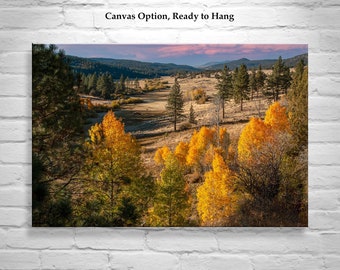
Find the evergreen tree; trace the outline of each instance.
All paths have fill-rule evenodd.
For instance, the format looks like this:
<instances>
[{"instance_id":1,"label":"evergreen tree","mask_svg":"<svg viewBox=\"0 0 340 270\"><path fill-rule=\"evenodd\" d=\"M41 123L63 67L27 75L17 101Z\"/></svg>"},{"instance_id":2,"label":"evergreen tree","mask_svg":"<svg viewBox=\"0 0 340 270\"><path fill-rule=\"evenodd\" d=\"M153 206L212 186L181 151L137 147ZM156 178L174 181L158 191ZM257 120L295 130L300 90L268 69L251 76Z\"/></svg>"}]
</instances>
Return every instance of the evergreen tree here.
<instances>
[{"instance_id":1,"label":"evergreen tree","mask_svg":"<svg viewBox=\"0 0 340 270\"><path fill-rule=\"evenodd\" d=\"M240 106L241 111L243 111L243 101L248 98L248 94L249 86L248 88L249 82L249 76L248 74L246 65L242 64L241 65L237 70L236 68L234 78L233 84L234 90L234 98L236 102L241 104L241 108Z\"/></svg>"},{"instance_id":2,"label":"evergreen tree","mask_svg":"<svg viewBox=\"0 0 340 270\"><path fill-rule=\"evenodd\" d=\"M289 120L293 132L293 136L295 140L298 149L301 150L304 148L307 148L308 144L308 69L303 67L303 63L299 62L295 68L295 72L294 77L290 91L288 93L288 110Z\"/></svg>"},{"instance_id":3,"label":"evergreen tree","mask_svg":"<svg viewBox=\"0 0 340 270\"><path fill-rule=\"evenodd\" d=\"M119 81L118 83L117 81L116 90L116 94L121 95L125 93L126 89L125 80L126 82L126 76L125 78L123 74L121 74Z\"/></svg>"},{"instance_id":4,"label":"evergreen tree","mask_svg":"<svg viewBox=\"0 0 340 270\"><path fill-rule=\"evenodd\" d=\"M222 114L224 119L225 117L225 101L227 101L231 98L233 93L232 78L230 71L226 65L225 65L220 75L218 74L217 73L216 77L218 81L216 87L218 91L218 96L220 97L222 105Z\"/></svg>"},{"instance_id":5,"label":"evergreen tree","mask_svg":"<svg viewBox=\"0 0 340 270\"><path fill-rule=\"evenodd\" d=\"M256 75L255 79L257 84L256 88L257 90L257 98L258 96L258 91L263 89L264 85L265 85L266 75L262 70L261 64L260 66L259 64L258 71L257 70Z\"/></svg>"},{"instance_id":6,"label":"evergreen tree","mask_svg":"<svg viewBox=\"0 0 340 270\"><path fill-rule=\"evenodd\" d=\"M256 92L258 91L257 86L258 85L256 79L256 70L254 69L253 68L250 76L249 79L249 87L251 92L251 96L250 99L253 100L253 95L254 91Z\"/></svg>"},{"instance_id":7,"label":"evergreen tree","mask_svg":"<svg viewBox=\"0 0 340 270\"><path fill-rule=\"evenodd\" d=\"M88 94L88 78L83 72L81 75L81 87L80 92L84 94Z\"/></svg>"},{"instance_id":8,"label":"evergreen tree","mask_svg":"<svg viewBox=\"0 0 340 270\"><path fill-rule=\"evenodd\" d=\"M272 87L272 93L274 101L277 101L279 98L279 94L282 90L285 94L286 93L289 86L290 86L290 82L291 78L290 75L290 71L289 69L284 63L281 56L280 56L276 63L274 65L272 69L272 73L268 77L268 84L271 89Z\"/></svg>"},{"instance_id":9,"label":"evergreen tree","mask_svg":"<svg viewBox=\"0 0 340 270\"><path fill-rule=\"evenodd\" d=\"M195 112L192 103L190 107L189 118L189 123L194 124L196 124L197 123L196 118Z\"/></svg>"},{"instance_id":10,"label":"evergreen tree","mask_svg":"<svg viewBox=\"0 0 340 270\"><path fill-rule=\"evenodd\" d=\"M183 175L183 170L179 162L173 153L170 153L165 160L164 167L161 173L161 177L158 181L158 190L155 198L155 202L151 219L153 224L157 226L183 226L187 225L189 205L188 200L188 195L185 190L186 186L186 182Z\"/></svg>"},{"instance_id":11,"label":"evergreen tree","mask_svg":"<svg viewBox=\"0 0 340 270\"><path fill-rule=\"evenodd\" d=\"M88 90L89 94L93 95L97 95L96 86L97 88L97 82L98 78L96 73L92 73L94 74L89 75L88 82Z\"/></svg>"},{"instance_id":12,"label":"evergreen tree","mask_svg":"<svg viewBox=\"0 0 340 270\"><path fill-rule=\"evenodd\" d=\"M101 74L98 79L97 86L97 91L102 98L106 99L110 99L111 95L113 92L113 83L111 75L107 73L103 74Z\"/></svg>"},{"instance_id":13,"label":"evergreen tree","mask_svg":"<svg viewBox=\"0 0 340 270\"><path fill-rule=\"evenodd\" d=\"M183 100L183 94L180 89L180 86L176 77L174 85L172 87L167 100L167 104L166 108L171 119L174 125L174 129L175 133L177 131L176 126L179 118L182 117L184 101Z\"/></svg>"},{"instance_id":14,"label":"evergreen tree","mask_svg":"<svg viewBox=\"0 0 340 270\"><path fill-rule=\"evenodd\" d=\"M53 44L48 47L44 45L33 45L32 50L32 130L33 196L32 202L33 206L32 214L33 218L33 226L64 226L68 224L72 211L69 198L71 192L66 188L75 178L80 169L82 160L81 148L82 140L82 122L81 107L79 97L73 88L74 82L74 78L72 70L66 62L64 53L61 51L57 51L57 47Z\"/></svg>"}]
</instances>

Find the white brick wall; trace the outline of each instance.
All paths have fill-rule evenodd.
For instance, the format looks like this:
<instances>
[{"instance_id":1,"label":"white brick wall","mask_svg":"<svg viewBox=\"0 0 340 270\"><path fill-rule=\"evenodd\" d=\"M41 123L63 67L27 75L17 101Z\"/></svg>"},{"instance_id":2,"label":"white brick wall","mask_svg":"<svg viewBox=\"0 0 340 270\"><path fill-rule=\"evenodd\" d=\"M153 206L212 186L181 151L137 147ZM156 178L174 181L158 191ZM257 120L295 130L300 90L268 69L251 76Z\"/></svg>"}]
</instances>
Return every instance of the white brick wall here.
<instances>
[{"instance_id":1,"label":"white brick wall","mask_svg":"<svg viewBox=\"0 0 340 270\"><path fill-rule=\"evenodd\" d=\"M340 63L340 2L336 0L329 1L313 0L233 0L227 1L217 0L205 1L190 0L171 2L161 0L129 1L83 0L46 0L12 1L0 0L0 250L0 269L156 269L237 269L241 270L276 269L315 269L334 270L340 268ZM309 228L213 228L154 229L84 228L31 228L31 61L31 43L309 43L309 143ZM221 11L233 12L236 17L234 23L210 22L188 23L132 22L110 22L102 19L103 12L113 10L118 12L122 10L168 12L179 10L198 10L202 12Z\"/></svg>"}]
</instances>

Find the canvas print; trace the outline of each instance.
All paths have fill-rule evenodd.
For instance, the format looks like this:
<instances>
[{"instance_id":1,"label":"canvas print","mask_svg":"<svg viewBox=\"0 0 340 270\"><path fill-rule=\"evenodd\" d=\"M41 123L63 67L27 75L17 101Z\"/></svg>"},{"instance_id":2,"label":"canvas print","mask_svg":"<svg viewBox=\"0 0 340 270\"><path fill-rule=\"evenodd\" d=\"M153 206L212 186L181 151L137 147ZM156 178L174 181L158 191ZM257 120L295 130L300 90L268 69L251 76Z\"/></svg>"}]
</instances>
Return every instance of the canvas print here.
<instances>
[{"instance_id":1,"label":"canvas print","mask_svg":"<svg viewBox=\"0 0 340 270\"><path fill-rule=\"evenodd\" d=\"M32 226L112 227L303 227L308 225L308 46L303 44L32 44Z\"/></svg>"}]
</instances>

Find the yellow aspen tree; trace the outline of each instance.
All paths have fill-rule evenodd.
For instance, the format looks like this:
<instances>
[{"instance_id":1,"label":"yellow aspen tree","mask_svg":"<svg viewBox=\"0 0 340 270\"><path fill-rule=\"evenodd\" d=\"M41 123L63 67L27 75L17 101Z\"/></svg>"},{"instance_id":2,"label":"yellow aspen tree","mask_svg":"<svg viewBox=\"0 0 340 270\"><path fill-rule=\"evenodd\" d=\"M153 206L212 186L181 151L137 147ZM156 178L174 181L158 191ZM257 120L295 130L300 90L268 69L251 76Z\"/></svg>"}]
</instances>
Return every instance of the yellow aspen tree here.
<instances>
[{"instance_id":1,"label":"yellow aspen tree","mask_svg":"<svg viewBox=\"0 0 340 270\"><path fill-rule=\"evenodd\" d=\"M189 143L180 141L182 142L179 142L175 149L174 153L176 157L182 166L184 166L186 163L186 157L188 153L189 147Z\"/></svg>"},{"instance_id":2,"label":"yellow aspen tree","mask_svg":"<svg viewBox=\"0 0 340 270\"><path fill-rule=\"evenodd\" d=\"M214 141L216 130L213 128L209 128L204 126L197 132L196 130L193 134L191 139L189 143L189 147L187 156L186 160L188 165L191 166L201 167L203 162L204 156L206 152L209 147L209 145L214 143Z\"/></svg>"},{"instance_id":3,"label":"yellow aspen tree","mask_svg":"<svg viewBox=\"0 0 340 270\"><path fill-rule=\"evenodd\" d=\"M124 124L117 119L112 111L109 111L104 117L102 122L91 127L89 131L90 141L86 145L89 155L86 161L88 167L87 176L90 180L85 184L89 199L96 201L100 204L101 221L101 225L121 225L118 220L122 218L118 213L124 206L120 205L121 201L127 202L126 196L123 198L126 187L133 181L137 179L143 174L142 170L139 147L136 141L129 133L125 133L124 128Z\"/></svg>"},{"instance_id":4,"label":"yellow aspen tree","mask_svg":"<svg viewBox=\"0 0 340 270\"><path fill-rule=\"evenodd\" d=\"M254 152L259 150L263 143L268 141L271 137L271 132L269 127L259 118L251 118L247 125L243 129L240 136L238 144L238 157L240 161L252 160Z\"/></svg>"},{"instance_id":5,"label":"yellow aspen tree","mask_svg":"<svg viewBox=\"0 0 340 270\"><path fill-rule=\"evenodd\" d=\"M171 150L167 147L169 146L164 146L162 147L157 149L154 156L154 161L159 165L164 165L166 159L171 152Z\"/></svg>"},{"instance_id":6,"label":"yellow aspen tree","mask_svg":"<svg viewBox=\"0 0 340 270\"><path fill-rule=\"evenodd\" d=\"M264 121L265 124L270 126L273 130L278 131L289 131L290 129L289 123L285 107L281 106L279 102L275 102L267 109Z\"/></svg>"},{"instance_id":7,"label":"yellow aspen tree","mask_svg":"<svg viewBox=\"0 0 340 270\"><path fill-rule=\"evenodd\" d=\"M207 172L205 175L205 181L197 190L197 197L198 201L197 205L197 209L203 226L224 226L228 224L228 219L233 213L235 206L236 198L233 192L233 175L225 163L222 156L217 153L215 153L212 165L212 170Z\"/></svg>"}]
</instances>

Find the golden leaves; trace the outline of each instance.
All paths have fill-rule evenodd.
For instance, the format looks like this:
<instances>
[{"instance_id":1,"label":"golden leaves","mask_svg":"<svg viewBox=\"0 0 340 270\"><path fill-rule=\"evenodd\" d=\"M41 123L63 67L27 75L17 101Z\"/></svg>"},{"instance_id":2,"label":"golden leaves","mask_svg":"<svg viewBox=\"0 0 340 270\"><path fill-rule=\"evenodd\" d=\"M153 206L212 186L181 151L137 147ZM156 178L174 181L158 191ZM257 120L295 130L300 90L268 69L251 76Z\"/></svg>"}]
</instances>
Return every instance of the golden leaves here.
<instances>
[{"instance_id":1,"label":"golden leaves","mask_svg":"<svg viewBox=\"0 0 340 270\"><path fill-rule=\"evenodd\" d=\"M225 225L228 218L233 212L235 206L234 203L236 199L235 195L233 193L233 174L228 168L221 155L215 153L214 158L212 163L213 169L205 174L205 181L197 190L197 197L198 201L197 208L203 226L220 226Z\"/></svg>"}]
</instances>

